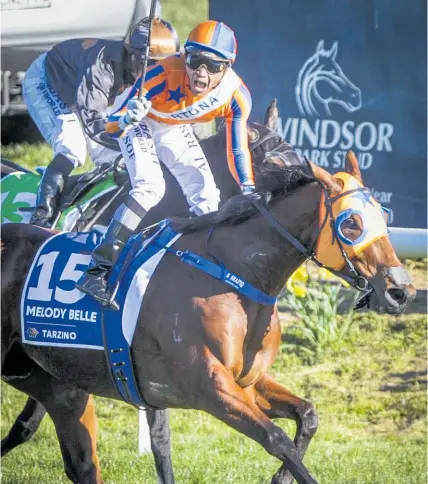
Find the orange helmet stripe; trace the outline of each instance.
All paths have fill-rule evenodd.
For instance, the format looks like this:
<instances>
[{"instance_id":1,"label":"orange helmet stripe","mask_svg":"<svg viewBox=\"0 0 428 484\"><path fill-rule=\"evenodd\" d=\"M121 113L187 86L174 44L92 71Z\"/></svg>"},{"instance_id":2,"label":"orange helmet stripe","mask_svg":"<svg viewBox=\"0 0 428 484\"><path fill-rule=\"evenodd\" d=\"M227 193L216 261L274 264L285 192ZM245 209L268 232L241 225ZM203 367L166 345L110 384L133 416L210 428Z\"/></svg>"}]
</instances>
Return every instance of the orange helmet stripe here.
<instances>
[{"instance_id":1,"label":"orange helmet stripe","mask_svg":"<svg viewBox=\"0 0 428 484\"><path fill-rule=\"evenodd\" d=\"M199 43L206 44L210 45L212 40L215 28L216 28L217 22L213 21L208 21L200 24L189 34L188 40Z\"/></svg>"}]
</instances>

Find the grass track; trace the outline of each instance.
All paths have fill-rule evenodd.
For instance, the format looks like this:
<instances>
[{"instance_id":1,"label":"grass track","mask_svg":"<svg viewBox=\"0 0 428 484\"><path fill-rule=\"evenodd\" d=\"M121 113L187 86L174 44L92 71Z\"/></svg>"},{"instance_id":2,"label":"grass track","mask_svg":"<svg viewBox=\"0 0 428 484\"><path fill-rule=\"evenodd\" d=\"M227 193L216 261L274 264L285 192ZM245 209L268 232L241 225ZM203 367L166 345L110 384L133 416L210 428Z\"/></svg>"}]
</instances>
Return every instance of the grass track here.
<instances>
[{"instance_id":1,"label":"grass track","mask_svg":"<svg viewBox=\"0 0 428 484\"><path fill-rule=\"evenodd\" d=\"M426 315L412 315L395 318L368 314L358 318L345 344L338 352L325 355L325 360L314 366L303 366L295 356L282 353L274 364L273 374L297 394L312 400L319 414L320 427L304 461L321 484L425 484L427 471L426 438L426 356ZM177 484L267 484L280 463L265 453L259 445L244 437L210 416L200 412L173 410L171 414L173 457ZM120 402L96 398L99 422L99 455L106 484L147 484L156 482L152 455L138 457L137 452L137 412L130 407ZM46 417L33 441L18 448L2 460L2 484L57 484L69 482L64 475L59 447L52 422ZM175 24L182 42L193 27L208 16L208 0L187 0L179 4L172 0L163 0L163 17ZM29 168L47 164L51 158L51 149L45 145L23 145L3 147L2 155ZM3 437L24 405L26 397L2 382L2 411L1 428ZM295 426L288 422L280 423L292 435ZM91 167L89 161L80 172Z\"/></svg>"},{"instance_id":2,"label":"grass track","mask_svg":"<svg viewBox=\"0 0 428 484\"><path fill-rule=\"evenodd\" d=\"M321 484L424 484L426 480L426 346L426 315L413 315L394 317L367 314L358 316L344 345L314 366L303 366L296 356L282 352L275 363L272 373L296 394L311 399L319 414L320 426L304 462ZM210 416L196 411L171 410L173 457L177 484L229 484L268 483L280 464L266 453L261 447ZM141 457L137 455L137 412L123 403L97 398L97 414L99 418L99 453L105 481L111 484L148 484L156 482L151 454ZM2 484L49 484L66 483L59 448L51 421L47 417L34 439L8 455L2 460ZM6 433L25 402L25 397L2 383L2 437ZM295 427L291 422L284 421L279 424L292 436Z\"/></svg>"}]
</instances>

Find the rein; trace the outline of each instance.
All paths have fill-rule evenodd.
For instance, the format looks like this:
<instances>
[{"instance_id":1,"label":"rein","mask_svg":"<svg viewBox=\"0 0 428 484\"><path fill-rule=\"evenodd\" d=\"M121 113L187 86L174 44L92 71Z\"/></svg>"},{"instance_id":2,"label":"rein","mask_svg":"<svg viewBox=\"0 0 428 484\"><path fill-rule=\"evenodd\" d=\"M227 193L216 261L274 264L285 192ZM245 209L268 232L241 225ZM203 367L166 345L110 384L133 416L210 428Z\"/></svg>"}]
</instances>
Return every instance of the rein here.
<instances>
[{"instance_id":1,"label":"rein","mask_svg":"<svg viewBox=\"0 0 428 484\"><path fill-rule=\"evenodd\" d=\"M354 265L347 255L339 238L336 229L332 209L332 203L340 198L355 192L365 192L368 188L362 187L346 191L332 198L330 198L327 190L315 179L319 184L324 192L324 201L326 209L326 215L318 231L318 233L311 247L308 249L283 226L275 219L263 204L260 197L251 197L254 206L269 223L274 228L298 250L320 267L325 269L343 279L360 292L364 292L364 295L358 300L354 309L359 309L369 304L370 297L374 290L370 288L368 280L357 272ZM317 259L313 248L316 244L320 233L327 222L331 223L333 236L337 242L346 265L352 275L349 276L323 264Z\"/></svg>"},{"instance_id":2,"label":"rein","mask_svg":"<svg viewBox=\"0 0 428 484\"><path fill-rule=\"evenodd\" d=\"M315 177L309 161L306 156L304 158L311 174L316 182L319 184L324 193L324 202L326 209L326 214L322 223L319 228L318 233L311 247L308 249L272 216L261 200L260 195L254 194L250 197L254 206L269 223L274 228L297 249L321 268L325 269L344 280L353 287L359 291L364 293L362 297L358 300L354 309L359 309L369 305L371 295L375 290L369 286L368 280L365 277L360 275L344 250L343 245L337 233L332 210L332 203L344 196L357 192L368 192L368 188L362 187L346 191L330 198L328 191L325 188ZM336 240L345 263L351 275L344 274L322 263L317 259L313 248L315 247L320 234L326 223L330 222L332 229L333 239L332 244ZM258 147L267 141L277 136L276 132L271 132L251 143L250 151L252 152ZM217 263L222 264L208 249L208 244L214 230L213 227L209 233L206 243L206 250ZM281 155L276 149L271 152Z\"/></svg>"},{"instance_id":3,"label":"rein","mask_svg":"<svg viewBox=\"0 0 428 484\"><path fill-rule=\"evenodd\" d=\"M358 290L362 292L366 291L369 284L366 278L358 274L353 264L345 252L342 244L335 230L330 201L327 191L324 188L325 192L326 215L321 225L316 238L310 249L307 248L297 239L283 226L276 220L264 206L259 198L253 198L252 202L255 207L268 222L273 227L297 249L316 264L320 267L325 269L341 278ZM346 264L353 276L349 276L329 267L322 263L316 258L315 253L312 248L316 243L320 232L329 219L332 225L334 236L337 241ZM345 196L357 190L350 190L334 198L336 199Z\"/></svg>"}]
</instances>

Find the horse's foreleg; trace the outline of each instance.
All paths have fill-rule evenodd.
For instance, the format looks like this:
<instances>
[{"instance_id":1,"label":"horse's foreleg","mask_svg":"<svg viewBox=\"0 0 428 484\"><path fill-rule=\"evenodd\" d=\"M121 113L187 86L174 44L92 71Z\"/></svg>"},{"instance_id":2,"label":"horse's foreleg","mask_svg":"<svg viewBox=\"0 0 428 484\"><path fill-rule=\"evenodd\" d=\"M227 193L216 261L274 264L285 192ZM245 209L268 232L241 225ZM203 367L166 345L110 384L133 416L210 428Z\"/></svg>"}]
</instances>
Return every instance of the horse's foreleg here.
<instances>
[{"instance_id":1,"label":"horse's foreleg","mask_svg":"<svg viewBox=\"0 0 428 484\"><path fill-rule=\"evenodd\" d=\"M76 389L71 392L67 392L55 398L55 405L51 408L47 407L49 414L53 420L60 443L61 450L67 475L75 484L103 484L96 448L97 423L93 398L85 392Z\"/></svg>"},{"instance_id":2,"label":"horse's foreleg","mask_svg":"<svg viewBox=\"0 0 428 484\"><path fill-rule=\"evenodd\" d=\"M38 402L30 397L28 399L24 408L16 420L8 434L1 442L1 456L5 455L19 445L28 441L31 439L39 427L46 413L45 407Z\"/></svg>"},{"instance_id":3,"label":"horse's foreleg","mask_svg":"<svg viewBox=\"0 0 428 484\"><path fill-rule=\"evenodd\" d=\"M44 406L54 423L59 441L63 458L65 471L69 479L76 484L103 484L99 463L96 451L96 440L97 426L93 398L84 391L70 385L61 383L39 367L32 370L31 376L25 379L9 381L10 384L19 390L25 392Z\"/></svg>"},{"instance_id":4,"label":"horse's foreleg","mask_svg":"<svg viewBox=\"0 0 428 484\"><path fill-rule=\"evenodd\" d=\"M302 462L291 439L287 436L283 430L275 425L256 404L254 400L236 383L230 373L223 366L212 364L209 369L209 373L200 378L196 374L191 376L200 383L195 393L194 408L206 411L226 423L233 428L253 439L263 446L267 452L281 460L291 472L299 484L316 484L316 482Z\"/></svg>"},{"instance_id":5,"label":"horse's foreleg","mask_svg":"<svg viewBox=\"0 0 428 484\"><path fill-rule=\"evenodd\" d=\"M174 478L171 458L170 437L168 410L152 410L148 409L146 412L146 416L150 431L151 447L154 456L158 479L158 484L174 484Z\"/></svg>"},{"instance_id":6,"label":"horse's foreleg","mask_svg":"<svg viewBox=\"0 0 428 484\"><path fill-rule=\"evenodd\" d=\"M256 385L254 398L260 409L270 418L288 418L296 421L296 432L294 442L299 456L302 460L312 438L316 432L318 423L317 415L311 402L302 399L293 394L267 374L264 373ZM293 481L293 477L287 469L283 464L271 482L282 484L291 484Z\"/></svg>"}]
</instances>

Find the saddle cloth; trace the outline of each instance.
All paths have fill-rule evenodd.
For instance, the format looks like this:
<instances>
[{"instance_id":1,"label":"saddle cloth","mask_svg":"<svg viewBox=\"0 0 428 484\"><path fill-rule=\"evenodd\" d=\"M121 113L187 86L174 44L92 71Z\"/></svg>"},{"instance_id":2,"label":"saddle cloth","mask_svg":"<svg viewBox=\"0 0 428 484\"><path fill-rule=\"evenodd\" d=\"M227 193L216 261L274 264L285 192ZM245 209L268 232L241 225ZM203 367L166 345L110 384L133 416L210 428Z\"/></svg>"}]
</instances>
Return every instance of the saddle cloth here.
<instances>
[{"instance_id":1,"label":"saddle cloth","mask_svg":"<svg viewBox=\"0 0 428 484\"><path fill-rule=\"evenodd\" d=\"M21 301L21 326L23 343L35 345L54 346L103 350L102 308L94 299L75 288L75 283L89 264L91 253L100 240L100 235L95 232L87 233L69 233L58 233L45 241L38 251L26 279ZM146 237L141 234L131 237L113 270L113 274L118 274L128 252L133 249L135 254L120 283L116 298L120 307L119 311L104 309L104 319L108 318L110 324L121 325L126 342L131 345L139 313L135 308L141 308L147 286L166 250L151 244L156 239L160 246L169 247L181 236L172 230L167 221L163 221L155 227L151 235Z\"/></svg>"}]
</instances>

